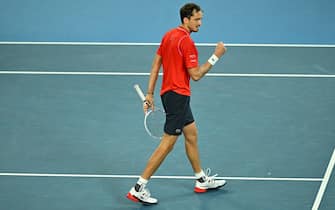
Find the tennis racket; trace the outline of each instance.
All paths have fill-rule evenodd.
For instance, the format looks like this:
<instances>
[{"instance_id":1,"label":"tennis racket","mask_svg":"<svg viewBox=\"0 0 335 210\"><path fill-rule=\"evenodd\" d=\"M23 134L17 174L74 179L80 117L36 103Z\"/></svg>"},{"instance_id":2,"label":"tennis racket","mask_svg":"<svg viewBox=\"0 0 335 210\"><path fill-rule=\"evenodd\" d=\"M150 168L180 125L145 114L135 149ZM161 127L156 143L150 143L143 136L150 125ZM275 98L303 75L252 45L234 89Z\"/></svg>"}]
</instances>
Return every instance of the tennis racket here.
<instances>
[{"instance_id":1,"label":"tennis racket","mask_svg":"<svg viewBox=\"0 0 335 210\"><path fill-rule=\"evenodd\" d=\"M153 108L155 109L150 109L145 113L144 122L144 127L146 131L152 138L157 139L161 139L164 131L165 115L165 111L157 107ZM143 93L143 92L138 84L134 84L134 88L136 91L142 102L145 102L145 97Z\"/></svg>"}]
</instances>

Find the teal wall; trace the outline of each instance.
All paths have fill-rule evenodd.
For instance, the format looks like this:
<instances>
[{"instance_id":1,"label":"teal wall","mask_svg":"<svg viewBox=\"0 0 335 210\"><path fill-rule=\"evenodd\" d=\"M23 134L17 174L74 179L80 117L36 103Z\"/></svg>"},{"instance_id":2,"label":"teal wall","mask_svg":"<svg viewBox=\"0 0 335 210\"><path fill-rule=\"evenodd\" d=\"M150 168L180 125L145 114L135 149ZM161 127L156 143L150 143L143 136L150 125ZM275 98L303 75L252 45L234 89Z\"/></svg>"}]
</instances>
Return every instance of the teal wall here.
<instances>
[{"instance_id":1,"label":"teal wall","mask_svg":"<svg viewBox=\"0 0 335 210\"><path fill-rule=\"evenodd\" d=\"M159 42L163 34L169 29L176 26L180 23L178 10L186 1L174 0L131 0L127 1L105 0L90 1L86 0L1 0L0 15L0 41L60 41L117 42ZM335 38L335 1L329 0L204 0L197 2L204 11L203 25L199 33L192 35L196 42L214 42L222 40L228 43L287 43L310 44L335 44Z\"/></svg>"}]
</instances>

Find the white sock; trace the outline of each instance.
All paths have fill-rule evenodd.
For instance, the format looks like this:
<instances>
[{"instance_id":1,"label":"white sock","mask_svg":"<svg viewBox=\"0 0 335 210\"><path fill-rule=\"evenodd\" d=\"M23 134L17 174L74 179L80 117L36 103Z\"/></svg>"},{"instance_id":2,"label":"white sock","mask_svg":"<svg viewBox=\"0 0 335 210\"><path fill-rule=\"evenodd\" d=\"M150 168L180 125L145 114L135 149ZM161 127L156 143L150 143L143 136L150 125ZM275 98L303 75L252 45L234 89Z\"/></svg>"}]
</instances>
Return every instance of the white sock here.
<instances>
[{"instance_id":1,"label":"white sock","mask_svg":"<svg viewBox=\"0 0 335 210\"><path fill-rule=\"evenodd\" d=\"M135 186L135 190L138 192L142 191L142 190L147 184L148 182L149 181L141 177L140 176Z\"/></svg>"},{"instance_id":2,"label":"white sock","mask_svg":"<svg viewBox=\"0 0 335 210\"><path fill-rule=\"evenodd\" d=\"M148 180L141 177L140 176L137 182L138 184L142 185L142 184L146 185L148 182Z\"/></svg>"},{"instance_id":3,"label":"white sock","mask_svg":"<svg viewBox=\"0 0 335 210\"><path fill-rule=\"evenodd\" d=\"M201 172L197 173L195 173L196 180L197 179L199 179L206 176L206 175L202 169Z\"/></svg>"}]
</instances>

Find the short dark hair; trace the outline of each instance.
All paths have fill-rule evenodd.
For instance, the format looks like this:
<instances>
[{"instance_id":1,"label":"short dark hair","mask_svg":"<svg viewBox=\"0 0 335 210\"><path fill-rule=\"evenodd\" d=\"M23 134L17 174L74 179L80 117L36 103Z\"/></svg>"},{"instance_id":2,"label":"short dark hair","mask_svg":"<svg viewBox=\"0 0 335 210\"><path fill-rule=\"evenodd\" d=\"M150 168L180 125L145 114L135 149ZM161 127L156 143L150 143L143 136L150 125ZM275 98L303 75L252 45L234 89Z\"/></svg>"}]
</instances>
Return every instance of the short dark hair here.
<instances>
[{"instance_id":1,"label":"short dark hair","mask_svg":"<svg viewBox=\"0 0 335 210\"><path fill-rule=\"evenodd\" d=\"M185 17L190 18L193 14L193 12L197 12L202 11L202 10L199 5L198 5L194 3L188 3L186 4L182 7L180 9L180 13L181 23L183 23L183 20Z\"/></svg>"}]
</instances>

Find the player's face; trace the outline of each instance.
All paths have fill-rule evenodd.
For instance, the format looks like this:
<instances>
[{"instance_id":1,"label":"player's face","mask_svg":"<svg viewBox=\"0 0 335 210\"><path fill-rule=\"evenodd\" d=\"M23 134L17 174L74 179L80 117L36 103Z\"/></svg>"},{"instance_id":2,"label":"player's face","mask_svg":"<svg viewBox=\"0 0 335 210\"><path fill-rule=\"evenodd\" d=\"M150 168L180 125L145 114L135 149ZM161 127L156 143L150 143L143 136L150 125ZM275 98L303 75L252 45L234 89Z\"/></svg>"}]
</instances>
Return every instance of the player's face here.
<instances>
[{"instance_id":1,"label":"player's face","mask_svg":"<svg viewBox=\"0 0 335 210\"><path fill-rule=\"evenodd\" d=\"M192 16L188 19L188 23L187 26L191 32L198 32L201 25L202 21L203 14L202 11L197 11L199 12L194 12Z\"/></svg>"}]
</instances>

